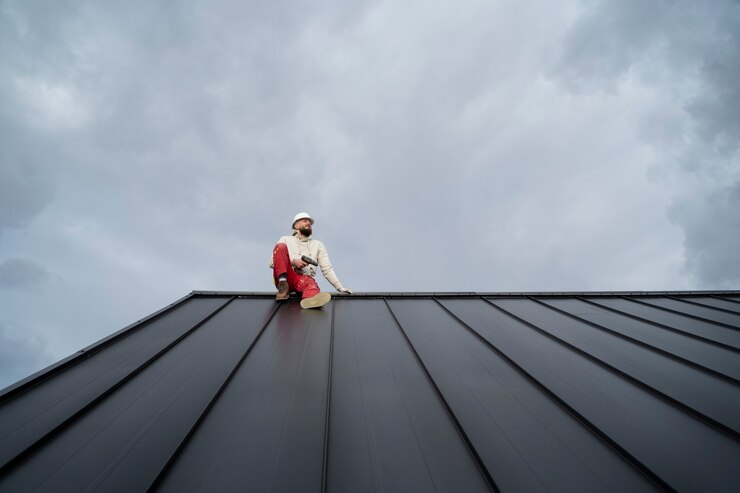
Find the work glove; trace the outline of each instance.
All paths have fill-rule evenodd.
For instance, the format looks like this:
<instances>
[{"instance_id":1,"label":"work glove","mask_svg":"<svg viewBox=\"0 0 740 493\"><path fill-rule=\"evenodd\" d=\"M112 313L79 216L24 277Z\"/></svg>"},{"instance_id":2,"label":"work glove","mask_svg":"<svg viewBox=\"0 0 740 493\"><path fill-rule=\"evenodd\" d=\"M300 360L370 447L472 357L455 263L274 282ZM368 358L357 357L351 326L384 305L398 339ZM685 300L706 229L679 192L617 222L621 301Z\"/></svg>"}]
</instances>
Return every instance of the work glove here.
<instances>
[{"instance_id":1,"label":"work glove","mask_svg":"<svg viewBox=\"0 0 740 493\"><path fill-rule=\"evenodd\" d=\"M353 294L353 290L352 292L350 289L343 287L342 287L338 289L338 292L343 293L349 294Z\"/></svg>"}]
</instances>

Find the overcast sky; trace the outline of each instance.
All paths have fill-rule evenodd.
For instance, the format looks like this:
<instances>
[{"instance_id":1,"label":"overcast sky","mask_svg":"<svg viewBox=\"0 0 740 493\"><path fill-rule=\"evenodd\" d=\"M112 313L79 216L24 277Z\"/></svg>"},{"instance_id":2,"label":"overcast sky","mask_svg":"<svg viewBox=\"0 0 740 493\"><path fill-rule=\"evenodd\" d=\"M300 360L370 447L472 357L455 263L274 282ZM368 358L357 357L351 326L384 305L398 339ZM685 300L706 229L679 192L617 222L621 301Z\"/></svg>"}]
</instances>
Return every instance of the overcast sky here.
<instances>
[{"instance_id":1,"label":"overcast sky","mask_svg":"<svg viewBox=\"0 0 740 493\"><path fill-rule=\"evenodd\" d=\"M315 217L314 237L325 242L342 284L357 291L502 291L740 289L740 1L622 0L292 1L82 1L0 0L0 387L4 387L178 299L193 290L273 290L268 260L275 239L289 233L292 215L305 210Z\"/></svg>"}]
</instances>

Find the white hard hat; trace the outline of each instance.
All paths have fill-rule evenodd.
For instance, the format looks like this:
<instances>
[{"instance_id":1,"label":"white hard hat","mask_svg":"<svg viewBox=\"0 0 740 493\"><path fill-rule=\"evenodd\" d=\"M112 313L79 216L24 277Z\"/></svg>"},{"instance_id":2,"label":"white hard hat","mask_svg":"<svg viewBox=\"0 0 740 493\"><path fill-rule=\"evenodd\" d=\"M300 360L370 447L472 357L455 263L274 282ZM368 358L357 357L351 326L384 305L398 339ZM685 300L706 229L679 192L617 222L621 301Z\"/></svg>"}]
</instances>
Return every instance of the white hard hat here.
<instances>
[{"instance_id":1,"label":"white hard hat","mask_svg":"<svg viewBox=\"0 0 740 493\"><path fill-rule=\"evenodd\" d=\"M293 220L292 225L296 225L295 224L298 220L305 219L309 219L312 225L314 224L314 219L306 212L298 212L300 213L296 214Z\"/></svg>"}]
</instances>

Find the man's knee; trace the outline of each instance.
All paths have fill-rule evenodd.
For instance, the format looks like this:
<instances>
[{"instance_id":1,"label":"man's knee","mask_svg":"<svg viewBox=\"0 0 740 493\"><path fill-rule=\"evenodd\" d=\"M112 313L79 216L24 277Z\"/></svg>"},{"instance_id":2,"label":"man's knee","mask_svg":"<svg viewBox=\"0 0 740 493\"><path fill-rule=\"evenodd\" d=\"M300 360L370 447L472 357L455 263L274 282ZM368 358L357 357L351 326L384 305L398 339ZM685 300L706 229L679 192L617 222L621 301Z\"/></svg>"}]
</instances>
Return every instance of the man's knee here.
<instances>
[{"instance_id":1,"label":"man's knee","mask_svg":"<svg viewBox=\"0 0 740 493\"><path fill-rule=\"evenodd\" d=\"M274 247L273 254L278 253L287 252L288 250L287 245L283 243L279 243Z\"/></svg>"},{"instance_id":2,"label":"man's knee","mask_svg":"<svg viewBox=\"0 0 740 493\"><path fill-rule=\"evenodd\" d=\"M299 291L309 290L313 290L319 292L320 290L319 285L313 277L304 275L300 275L295 285L299 288Z\"/></svg>"}]
</instances>

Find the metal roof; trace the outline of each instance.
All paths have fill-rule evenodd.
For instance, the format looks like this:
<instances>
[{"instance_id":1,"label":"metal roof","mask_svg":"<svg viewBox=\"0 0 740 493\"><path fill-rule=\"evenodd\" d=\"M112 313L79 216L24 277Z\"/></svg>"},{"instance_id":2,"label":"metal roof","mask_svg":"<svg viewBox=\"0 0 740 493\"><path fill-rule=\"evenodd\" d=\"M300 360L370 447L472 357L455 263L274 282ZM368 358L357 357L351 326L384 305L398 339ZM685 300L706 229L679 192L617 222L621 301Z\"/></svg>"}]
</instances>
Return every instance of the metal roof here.
<instances>
[{"instance_id":1,"label":"metal roof","mask_svg":"<svg viewBox=\"0 0 740 493\"><path fill-rule=\"evenodd\" d=\"M331 491L739 491L740 485L740 291L701 292L553 293L370 293L339 297L321 310L301 310L296 299L276 304L271 293L195 292L152 315L0 392L0 491L200 490Z\"/></svg>"}]
</instances>

